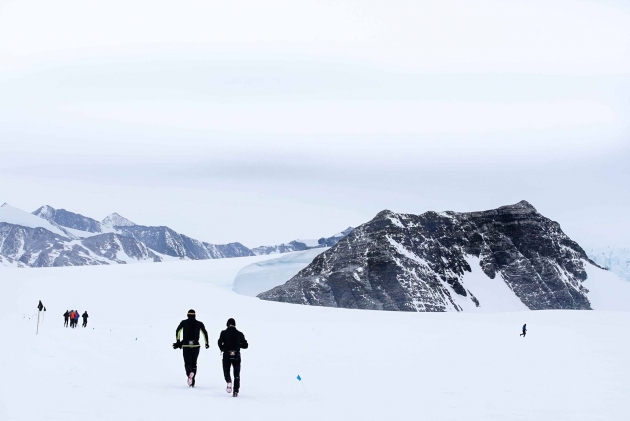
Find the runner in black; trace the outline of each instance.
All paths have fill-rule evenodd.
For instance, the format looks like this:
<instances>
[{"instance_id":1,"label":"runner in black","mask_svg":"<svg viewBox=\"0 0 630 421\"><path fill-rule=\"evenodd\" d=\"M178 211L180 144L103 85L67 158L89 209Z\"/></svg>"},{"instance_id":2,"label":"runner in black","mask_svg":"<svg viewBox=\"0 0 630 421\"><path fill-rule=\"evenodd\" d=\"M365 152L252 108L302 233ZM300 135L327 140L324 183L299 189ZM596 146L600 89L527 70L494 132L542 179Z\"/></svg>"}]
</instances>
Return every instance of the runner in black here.
<instances>
[{"instance_id":1,"label":"runner in black","mask_svg":"<svg viewBox=\"0 0 630 421\"><path fill-rule=\"evenodd\" d=\"M182 348L185 365L186 374L188 378L188 385L194 388L196 379L197 367L197 360L199 355L200 345L199 340L201 331L205 340L205 348L209 349L208 335L203 323L197 320L195 311L191 309L187 314L187 319L182 321L177 328L176 333L177 342L173 344L173 349Z\"/></svg>"},{"instance_id":2,"label":"runner in black","mask_svg":"<svg viewBox=\"0 0 630 421\"><path fill-rule=\"evenodd\" d=\"M87 325L87 320L89 316L86 310L81 317L83 318L83 322L82 326L84 329Z\"/></svg>"},{"instance_id":3,"label":"runner in black","mask_svg":"<svg viewBox=\"0 0 630 421\"><path fill-rule=\"evenodd\" d=\"M223 353L223 363L224 377L227 384L226 391L232 394L232 380L230 374L230 368L233 367L234 371L234 380L233 397L237 397L240 389L240 379L241 359L240 350L249 348L243 333L237 330L235 326L235 320L231 317L227 322L227 329L221 332L218 342L218 346Z\"/></svg>"}]
</instances>

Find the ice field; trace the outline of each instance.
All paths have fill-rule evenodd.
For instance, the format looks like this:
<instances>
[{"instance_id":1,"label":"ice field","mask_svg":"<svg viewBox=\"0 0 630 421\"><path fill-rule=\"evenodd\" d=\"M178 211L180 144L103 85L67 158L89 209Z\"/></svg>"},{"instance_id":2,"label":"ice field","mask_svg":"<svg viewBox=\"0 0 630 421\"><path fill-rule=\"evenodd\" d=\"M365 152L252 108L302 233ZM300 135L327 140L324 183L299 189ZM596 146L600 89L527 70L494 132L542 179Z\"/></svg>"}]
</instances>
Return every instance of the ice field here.
<instances>
[{"instance_id":1,"label":"ice field","mask_svg":"<svg viewBox=\"0 0 630 421\"><path fill-rule=\"evenodd\" d=\"M243 267L236 275L233 282L233 290L239 294L255 297L259 294L284 283L310 264L316 256L329 249L327 248L318 248L309 250L287 253L283 254L278 257L271 255L267 256L267 260L256 262Z\"/></svg>"},{"instance_id":2,"label":"ice field","mask_svg":"<svg viewBox=\"0 0 630 421\"><path fill-rule=\"evenodd\" d=\"M626 420L630 418L630 311L516 311L497 313L398 313L309 307L262 301L232 292L234 276L245 266L268 259L269 255L246 258L111 266L0 270L0 325L3 335L0 350L0 420L169 420L192 419L307 420L381 420L401 417L424 420ZM211 348L200 352L196 389L187 388L181 351L171 349L177 325L192 307L210 332ZM234 398L226 393L216 341L228 317L234 317L251 345L243 352L241 396ZM587 281L587 288L597 291L598 302L605 302L607 289L619 297L612 308L622 308L629 286L606 277L600 286L597 276ZM64 329L62 315L68 308L90 313L88 328ZM36 335L36 306L40 298L48 309ZM524 322L530 328L526 339L518 336Z\"/></svg>"}]
</instances>

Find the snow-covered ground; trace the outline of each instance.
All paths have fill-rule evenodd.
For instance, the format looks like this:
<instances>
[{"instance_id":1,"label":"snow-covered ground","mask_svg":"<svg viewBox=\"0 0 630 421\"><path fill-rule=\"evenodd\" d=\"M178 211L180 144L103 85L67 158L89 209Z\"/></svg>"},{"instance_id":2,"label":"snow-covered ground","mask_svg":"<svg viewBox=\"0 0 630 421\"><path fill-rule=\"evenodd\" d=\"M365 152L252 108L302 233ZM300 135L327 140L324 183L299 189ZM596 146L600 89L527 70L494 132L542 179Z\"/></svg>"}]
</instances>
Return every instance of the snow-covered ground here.
<instances>
[{"instance_id":1,"label":"snow-covered ground","mask_svg":"<svg viewBox=\"0 0 630 421\"><path fill-rule=\"evenodd\" d=\"M630 416L630 360L626 357L630 341L630 311L516 311L500 313L399 313L321 308L266 302L232 292L232 281L241 268L269 256L258 256L249 258L167 262L158 264L30 269L6 269L0 272L0 327L4 335L0 352L0 420L173 420L191 418L270 420L373 420L398 418L432 420L627 420ZM201 350L197 388L186 387L181 351L171 349L177 324L192 307L211 333L211 350ZM234 317L251 345L243 352L242 395L235 399L226 394L216 340L228 317ZM89 329L64 330L62 314L67 309L89 310ZM36 337L36 306L40 298L48 308ZM530 328L527 338L518 337L523 322ZM600 284L588 286L602 297Z\"/></svg>"},{"instance_id":2,"label":"snow-covered ground","mask_svg":"<svg viewBox=\"0 0 630 421\"><path fill-rule=\"evenodd\" d=\"M233 290L240 294L254 297L277 286L284 284L301 270L308 266L313 260L317 256L329 248L317 248L308 250L288 253L282 255L282 257L270 259L259 262L253 263L241 269L234 279Z\"/></svg>"}]
</instances>

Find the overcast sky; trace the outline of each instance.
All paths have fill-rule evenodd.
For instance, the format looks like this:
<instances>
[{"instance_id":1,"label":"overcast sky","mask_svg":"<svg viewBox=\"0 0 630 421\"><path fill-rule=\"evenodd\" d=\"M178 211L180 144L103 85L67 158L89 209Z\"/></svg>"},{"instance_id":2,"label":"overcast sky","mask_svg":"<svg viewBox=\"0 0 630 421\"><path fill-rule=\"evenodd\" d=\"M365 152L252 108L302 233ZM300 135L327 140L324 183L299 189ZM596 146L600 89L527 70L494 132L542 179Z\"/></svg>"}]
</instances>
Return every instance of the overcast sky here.
<instances>
[{"instance_id":1,"label":"overcast sky","mask_svg":"<svg viewBox=\"0 0 630 421\"><path fill-rule=\"evenodd\" d=\"M630 245L630 3L626 1L491 0L357 1L308 0L226 1L0 1L0 200L31 212L45 203L100 219L115 211L141 225L166 225L193 237L216 243L239 241L249 246L325 236L370 220L381 209L418 214L428 210L480 211L526 199L583 245Z\"/></svg>"}]
</instances>

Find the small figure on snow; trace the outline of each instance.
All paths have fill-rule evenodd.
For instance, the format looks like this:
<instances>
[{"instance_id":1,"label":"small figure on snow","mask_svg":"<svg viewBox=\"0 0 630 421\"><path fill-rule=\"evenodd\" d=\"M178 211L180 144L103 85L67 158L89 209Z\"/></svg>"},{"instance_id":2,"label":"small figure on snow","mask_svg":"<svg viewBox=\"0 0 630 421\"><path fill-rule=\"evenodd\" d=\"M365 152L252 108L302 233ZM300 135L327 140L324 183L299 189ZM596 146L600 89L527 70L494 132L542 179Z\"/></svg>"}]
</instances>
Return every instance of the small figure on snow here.
<instances>
[{"instance_id":1,"label":"small figure on snow","mask_svg":"<svg viewBox=\"0 0 630 421\"><path fill-rule=\"evenodd\" d=\"M66 311L63 315L64 319L64 327L68 327L69 317L70 317L70 313L67 309Z\"/></svg>"},{"instance_id":2,"label":"small figure on snow","mask_svg":"<svg viewBox=\"0 0 630 421\"><path fill-rule=\"evenodd\" d=\"M185 368L189 387L194 387L196 378L197 368L197 361L200 349L199 337L202 332L205 340L205 348L209 349L208 335L203 323L197 320L195 311L191 309L187 314L187 319L182 321L176 329L176 343L173 344L173 349L183 349L183 356L185 364ZM180 335L182 335L182 339L180 341Z\"/></svg>"},{"instance_id":3,"label":"small figure on snow","mask_svg":"<svg viewBox=\"0 0 630 421\"><path fill-rule=\"evenodd\" d=\"M218 342L218 346L223 353L223 365L224 377L227 384L226 389L227 393L233 393L233 397L237 397L240 389L240 376L241 360L240 349L248 349L248 343L243 333L237 330L235 326L235 320L231 317L227 322L227 329L221 332ZM232 382L230 374L231 367L233 367L234 375L234 387L232 391Z\"/></svg>"},{"instance_id":4,"label":"small figure on snow","mask_svg":"<svg viewBox=\"0 0 630 421\"><path fill-rule=\"evenodd\" d=\"M521 336L525 337L527 332L526 324L524 324L522 328L522 332L520 336Z\"/></svg>"},{"instance_id":5,"label":"small figure on snow","mask_svg":"<svg viewBox=\"0 0 630 421\"><path fill-rule=\"evenodd\" d=\"M72 328L76 328L78 324L78 320L80 316L78 310L73 310L71 313L71 326Z\"/></svg>"},{"instance_id":6,"label":"small figure on snow","mask_svg":"<svg viewBox=\"0 0 630 421\"><path fill-rule=\"evenodd\" d=\"M82 327L85 328L87 325L87 320L89 316L86 310L82 315L83 321Z\"/></svg>"}]
</instances>

